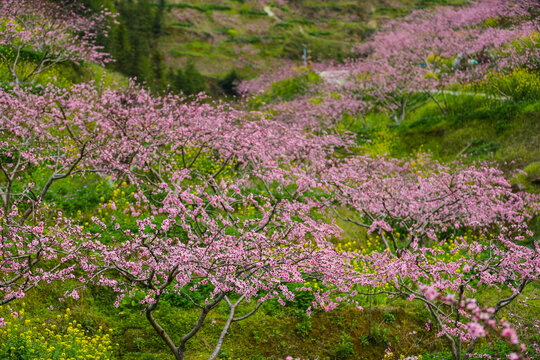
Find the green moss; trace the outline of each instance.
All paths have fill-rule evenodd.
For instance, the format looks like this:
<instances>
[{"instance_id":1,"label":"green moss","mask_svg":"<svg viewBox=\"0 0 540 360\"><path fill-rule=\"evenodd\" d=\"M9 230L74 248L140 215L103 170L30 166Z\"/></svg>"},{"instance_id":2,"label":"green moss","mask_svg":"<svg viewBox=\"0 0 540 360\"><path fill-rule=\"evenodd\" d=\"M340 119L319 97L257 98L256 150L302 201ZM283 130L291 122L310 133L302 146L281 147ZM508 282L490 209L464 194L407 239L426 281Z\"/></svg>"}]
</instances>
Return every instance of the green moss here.
<instances>
[{"instance_id":1,"label":"green moss","mask_svg":"<svg viewBox=\"0 0 540 360\"><path fill-rule=\"evenodd\" d=\"M193 24L184 22L174 22L169 25L174 26L189 28L192 28L193 26Z\"/></svg>"}]
</instances>

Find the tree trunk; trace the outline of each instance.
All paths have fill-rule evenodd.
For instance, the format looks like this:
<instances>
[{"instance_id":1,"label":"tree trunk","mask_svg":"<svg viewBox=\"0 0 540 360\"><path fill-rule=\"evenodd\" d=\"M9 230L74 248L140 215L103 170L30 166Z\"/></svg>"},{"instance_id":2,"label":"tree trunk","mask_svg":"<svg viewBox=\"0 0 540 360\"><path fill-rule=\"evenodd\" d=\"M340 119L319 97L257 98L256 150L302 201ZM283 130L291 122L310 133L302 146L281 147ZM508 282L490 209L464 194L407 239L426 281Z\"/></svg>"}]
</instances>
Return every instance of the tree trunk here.
<instances>
[{"instance_id":1,"label":"tree trunk","mask_svg":"<svg viewBox=\"0 0 540 360\"><path fill-rule=\"evenodd\" d=\"M466 352L464 356L464 360L469 360L471 355L474 350L475 347L478 340L477 338L476 338L472 340L467 348Z\"/></svg>"},{"instance_id":2,"label":"tree trunk","mask_svg":"<svg viewBox=\"0 0 540 360\"><path fill-rule=\"evenodd\" d=\"M153 316L152 312L157 306L159 299L158 297L155 303L148 305L145 310L146 317L152 326L158 334L165 342L173 354L176 360L184 360L184 356L185 352L177 347L161 325L157 322Z\"/></svg>"}]
</instances>

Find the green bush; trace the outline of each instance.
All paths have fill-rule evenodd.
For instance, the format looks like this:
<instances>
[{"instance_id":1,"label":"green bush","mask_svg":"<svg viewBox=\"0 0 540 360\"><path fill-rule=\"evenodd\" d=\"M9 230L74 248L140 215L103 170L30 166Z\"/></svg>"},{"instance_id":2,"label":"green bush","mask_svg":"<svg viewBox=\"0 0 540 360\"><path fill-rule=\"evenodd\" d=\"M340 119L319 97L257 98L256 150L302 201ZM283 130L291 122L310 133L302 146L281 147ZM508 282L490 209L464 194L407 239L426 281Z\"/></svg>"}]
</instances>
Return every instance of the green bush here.
<instances>
[{"instance_id":1,"label":"green bush","mask_svg":"<svg viewBox=\"0 0 540 360\"><path fill-rule=\"evenodd\" d=\"M492 92L496 95L500 96L501 92L505 95L510 97L516 101L537 101L540 97L540 76L536 73L523 69L517 69L506 75L495 74L489 77L486 84L487 90Z\"/></svg>"},{"instance_id":2,"label":"green bush","mask_svg":"<svg viewBox=\"0 0 540 360\"><path fill-rule=\"evenodd\" d=\"M376 345L381 345L385 346L387 345L389 341L388 336L388 329L383 329L376 327L375 326L372 330L370 335L368 335L369 342L373 345L378 346Z\"/></svg>"},{"instance_id":3,"label":"green bush","mask_svg":"<svg viewBox=\"0 0 540 360\"><path fill-rule=\"evenodd\" d=\"M308 90L310 84L314 84L320 81L320 78L318 74L310 71L306 71L295 77L272 83L268 100L274 100L279 98L285 101L289 101L292 100L298 96L305 94Z\"/></svg>"},{"instance_id":4,"label":"green bush","mask_svg":"<svg viewBox=\"0 0 540 360\"><path fill-rule=\"evenodd\" d=\"M198 71L193 62L189 62L184 69L179 69L174 72L171 71L169 76L172 89L177 92L182 92L187 95L194 95L206 90L206 82L202 74Z\"/></svg>"},{"instance_id":5,"label":"green bush","mask_svg":"<svg viewBox=\"0 0 540 360\"><path fill-rule=\"evenodd\" d=\"M308 317L304 311L300 310L295 310L294 313L297 320L295 331L302 337L304 338L308 337L312 330L312 323L310 317Z\"/></svg>"},{"instance_id":6,"label":"green bush","mask_svg":"<svg viewBox=\"0 0 540 360\"><path fill-rule=\"evenodd\" d=\"M222 79L218 82L219 85L225 94L229 96L237 96L238 94L236 87L239 83L240 83L241 79L237 72L233 69Z\"/></svg>"},{"instance_id":7,"label":"green bush","mask_svg":"<svg viewBox=\"0 0 540 360\"><path fill-rule=\"evenodd\" d=\"M340 343L336 347L332 352L330 358L333 360L345 360L349 359L354 358L355 353L353 345L351 341L350 335L343 333Z\"/></svg>"},{"instance_id":8,"label":"green bush","mask_svg":"<svg viewBox=\"0 0 540 360\"><path fill-rule=\"evenodd\" d=\"M193 27L193 24L184 22L175 22L171 23L171 26L186 27L186 28L189 27L189 28Z\"/></svg>"},{"instance_id":9,"label":"green bush","mask_svg":"<svg viewBox=\"0 0 540 360\"><path fill-rule=\"evenodd\" d=\"M385 311L382 313L383 319L383 321L387 324L393 324L395 321L395 317L392 313Z\"/></svg>"},{"instance_id":10,"label":"green bush","mask_svg":"<svg viewBox=\"0 0 540 360\"><path fill-rule=\"evenodd\" d=\"M540 162L534 162L525 167L524 170L527 174L527 179L529 180L533 180L531 179L540 177Z\"/></svg>"}]
</instances>

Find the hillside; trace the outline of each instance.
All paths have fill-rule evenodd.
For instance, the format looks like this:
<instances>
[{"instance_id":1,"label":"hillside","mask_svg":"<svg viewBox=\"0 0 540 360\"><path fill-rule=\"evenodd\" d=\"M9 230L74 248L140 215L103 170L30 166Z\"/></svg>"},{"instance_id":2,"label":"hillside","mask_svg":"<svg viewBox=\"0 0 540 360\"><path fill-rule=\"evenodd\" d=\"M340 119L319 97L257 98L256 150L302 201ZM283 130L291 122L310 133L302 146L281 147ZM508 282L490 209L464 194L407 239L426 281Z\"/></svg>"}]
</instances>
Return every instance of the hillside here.
<instances>
[{"instance_id":1,"label":"hillside","mask_svg":"<svg viewBox=\"0 0 540 360\"><path fill-rule=\"evenodd\" d=\"M192 59L203 74L216 76L237 68L242 74L253 76L263 70L279 67L279 61L286 59L301 61L305 45L309 57L314 61L344 60L350 53L350 49L368 35L376 26L375 13L384 13L384 8L375 8L375 4L367 2L307 2L299 1L284 5L269 2L266 6L257 1L211 1L202 3L174 1L166 3L165 35L160 41L160 47L166 54L166 63L181 67Z\"/></svg>"},{"instance_id":2,"label":"hillside","mask_svg":"<svg viewBox=\"0 0 540 360\"><path fill-rule=\"evenodd\" d=\"M165 34L159 41L159 46L166 55L166 63L175 66L184 66L189 60L194 61L203 74L212 76L221 75L235 68L246 76L254 76L264 70L278 68L280 61L287 59L301 62L305 46L309 58L314 62L335 61L341 62L352 55L351 49L375 31L377 26L389 18L406 14L411 10L435 4L457 4L461 2L413 0L396 1L378 0L354 1L311 1L307 0L289 1L213 1L198 2L194 0L184 1L170 0L165 3L166 14L164 18Z\"/></svg>"},{"instance_id":3,"label":"hillside","mask_svg":"<svg viewBox=\"0 0 540 360\"><path fill-rule=\"evenodd\" d=\"M396 16L402 16L414 9L420 9L439 4L462 4L464 1L390 0L334 1L267 1L213 0L204 2L193 0L147 0L135 2L119 1L86 0L95 10L104 5L119 12L118 24L111 29L109 38L105 40L106 48L117 59L113 69L146 82L157 89L164 89L168 83L175 89L183 87L184 92L192 93L202 89L216 95L223 95L220 83L234 72L228 81L253 78L265 71L278 71L283 61L301 64L304 57L313 62L342 62L352 55L353 47L371 35L379 25ZM191 75L183 79L175 79L176 71L188 68Z\"/></svg>"},{"instance_id":4,"label":"hillside","mask_svg":"<svg viewBox=\"0 0 540 360\"><path fill-rule=\"evenodd\" d=\"M81 0L90 11L75 1L5 0L0 1L0 310L0 360L163 360L167 359L256 360L421 360L540 359L540 37L538 26L540 9L533 0L509 4L506 0Z\"/></svg>"}]
</instances>

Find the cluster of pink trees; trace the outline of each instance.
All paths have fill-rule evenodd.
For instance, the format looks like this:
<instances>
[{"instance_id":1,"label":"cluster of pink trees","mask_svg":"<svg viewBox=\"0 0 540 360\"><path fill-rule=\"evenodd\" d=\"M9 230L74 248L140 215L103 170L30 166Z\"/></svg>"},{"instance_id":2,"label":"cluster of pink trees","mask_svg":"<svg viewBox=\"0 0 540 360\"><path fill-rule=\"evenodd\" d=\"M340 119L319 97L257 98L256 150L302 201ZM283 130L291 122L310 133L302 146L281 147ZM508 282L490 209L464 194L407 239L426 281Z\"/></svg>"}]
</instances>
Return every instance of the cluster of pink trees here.
<instances>
[{"instance_id":1,"label":"cluster of pink trees","mask_svg":"<svg viewBox=\"0 0 540 360\"><path fill-rule=\"evenodd\" d=\"M469 358L474 352L479 338L487 333L478 329L496 329L495 317L500 310L512 302L530 282L537 280L539 269L538 248L526 223L538 210L538 200L522 194L514 194L501 172L489 164L464 165L459 163L444 165L426 158L405 162L388 159L350 156L335 164L321 163L317 172L328 193L328 207L337 217L379 234L381 243L356 257L361 270L377 269L374 274L355 273L350 281L371 288L393 288L380 292L422 301L436 320L440 329L439 335L447 338L454 359ZM327 72L340 75L341 79L312 86L310 97L270 105L266 108L277 118L299 124L307 124L310 129L321 123L326 131L343 124L342 118L346 113L361 116L368 110L380 108L398 123L412 110L430 100L435 101L445 113L444 92L450 85L485 79L488 73L509 71L521 66L533 70L538 68L538 3L530 1L514 1L487 0L475 2L466 7L444 7L414 12L405 18L391 21L367 42L357 47L360 57L343 66L326 68ZM486 288L501 289L501 296L489 307L473 306L470 297ZM504 323L497 332L514 345L519 342Z\"/></svg>"},{"instance_id":2,"label":"cluster of pink trees","mask_svg":"<svg viewBox=\"0 0 540 360\"><path fill-rule=\"evenodd\" d=\"M410 112L430 101L434 101L444 114L446 104L443 92L451 86L484 79L492 72L505 72L522 66L532 70L537 69L540 57L537 34L539 30L538 5L536 1L481 0L464 7L440 6L432 9L415 11L404 18L391 20L367 41L356 47L357 58L351 59L344 65L329 65L315 64L312 70L322 74L337 74L339 79L327 80L322 92L325 99L332 101L336 92L353 103L364 101L364 105L356 113L363 116L367 110L376 108L384 112L396 123L401 123ZM262 93L271 82L266 78L241 84L241 90L254 94ZM287 66L278 76L284 78L291 75L291 66ZM299 106L297 110L301 113L309 107Z\"/></svg>"},{"instance_id":3,"label":"cluster of pink trees","mask_svg":"<svg viewBox=\"0 0 540 360\"><path fill-rule=\"evenodd\" d=\"M316 184L308 182L310 163L324 159L331 151L334 139L313 137L277 121L261 119L253 120L223 104L191 102L172 94L159 98L132 84L126 89L103 89L97 84L80 84L66 90L47 87L34 94L19 88L2 92L2 234L0 265L2 269L0 288L3 304L21 297L41 282L71 279L81 284L65 294L78 299L82 287L89 282L108 287L119 293L119 299L137 289L146 291L146 316L177 358L183 358L187 341L200 329L207 314L223 301L230 306L231 313L212 358L217 356L231 322L247 318L266 300L273 298L293 300L294 294L285 285L315 278L332 288L344 290L351 285L344 282L347 257L336 251L329 239L339 234L337 227L314 216L319 205L308 197ZM84 177L95 172L121 182L128 182L137 188L121 213L116 204L109 205L119 213L105 220L93 218L100 230L85 230L80 224L57 213L51 218L51 205L45 201L46 195L56 183L70 177ZM210 284L214 289L206 302L201 303L201 319L180 342L175 344L153 315L162 295L170 292L179 293ZM236 315L238 305L244 300L254 303L252 312ZM332 299L321 294L321 301Z\"/></svg>"},{"instance_id":4,"label":"cluster of pink trees","mask_svg":"<svg viewBox=\"0 0 540 360\"><path fill-rule=\"evenodd\" d=\"M39 74L58 64L70 61L74 62L87 61L101 64L108 61L108 56L95 42L98 33L106 34L108 19L113 15L105 9L99 14L85 15L85 8L68 1L51 2L39 0L1 0L0 5L0 16L2 20L0 27L1 34L0 43L1 48L0 57L8 68L14 83L33 83Z\"/></svg>"},{"instance_id":5,"label":"cluster of pink trees","mask_svg":"<svg viewBox=\"0 0 540 360\"><path fill-rule=\"evenodd\" d=\"M538 244L531 240L532 233L527 226L527 221L538 212L538 199L528 195L514 193L500 171L486 164L465 165L458 163L444 165L424 157L410 161L364 158L349 159L328 171L327 177L332 190L329 200L335 203L332 209L345 208L356 217L345 217L336 210L337 217L379 234L379 243L357 256L358 266L366 272L352 280L363 286L382 289L379 292L422 301L440 326L439 336L444 336L449 342L454 359L462 359L462 343L469 343L464 358L468 359L474 351L479 337L485 336L485 332L477 330L488 325L494 327L495 315L517 297L528 284L538 279L540 267L540 254ZM489 309L481 309L473 296L486 288L506 289ZM510 342L517 345L519 340L515 336ZM476 312L472 316L462 309ZM390 285L391 290L385 289L385 285Z\"/></svg>"},{"instance_id":6,"label":"cluster of pink trees","mask_svg":"<svg viewBox=\"0 0 540 360\"><path fill-rule=\"evenodd\" d=\"M172 95L156 96L132 83L125 88L108 88L96 83L79 84L63 90L50 85L23 89L16 84L32 82L38 72L57 62L83 60L102 62L106 58L93 43L95 25L102 22L106 11L89 20L50 2L30 0L15 8L13 0L1 2L6 21L2 24L3 46L16 52L15 58L3 55L16 83L14 89L0 89L0 304L21 298L42 282L72 280L66 295L77 299L88 283L102 286L118 293L117 306L123 297L144 291L144 315L177 359L185 358L186 344L201 329L209 313L222 303L231 310L210 358L216 359L231 325L252 315L268 299L293 300L297 291L315 292L314 308L331 309L370 288L378 292L422 301L435 319L441 335L447 339L454 359L461 359L463 343L468 343L464 358L470 357L478 340L491 329L516 346L520 342L508 323L498 323L496 315L522 293L540 274L540 250L526 222L538 212L538 198L522 193L514 194L500 171L488 164L442 164L426 157L405 161L354 155L354 137L338 128L343 113L356 114L370 106L354 92L336 94L331 86L325 87L325 103L304 99L272 107L270 113L242 111L223 103ZM107 203L112 215L93 219L93 226L86 227L58 211L46 196L56 184L71 177L92 182L93 174L109 179L114 186L124 182L135 190L121 204ZM173 339L155 315L166 293L188 297L201 312L196 325L180 339ZM350 222L379 235L380 241L371 248L350 252L338 251L332 241L343 235L337 220ZM482 1L480 9L460 11L483 18L508 14L498 1ZM31 50L37 53L36 70L22 77L17 70L19 54ZM498 301L484 308L475 303L475 295L488 287L502 290ZM211 292L201 303L191 299L189 293L210 287ZM412 28L425 17L417 12L405 20ZM481 20L462 19L463 23L447 25L471 28ZM513 7L510 17L528 17L521 7ZM319 281L319 291L303 285L306 280ZM396 70L392 67L383 79L388 82ZM393 37L382 32L380 40L391 41ZM522 349L517 346L514 357L519 359ZM44 13L28 10L37 5ZM453 56L438 50L437 56ZM444 18L454 21L455 12Z\"/></svg>"},{"instance_id":7,"label":"cluster of pink trees","mask_svg":"<svg viewBox=\"0 0 540 360\"><path fill-rule=\"evenodd\" d=\"M538 4L534 1L483 0L473 3L467 7L439 7L432 10L415 11L403 19L393 20L388 23L367 42L358 46L357 51L363 58L352 61L349 67L352 76L358 79L355 90L369 96L371 100L392 117L396 123L402 122L409 111L413 110L424 103L426 98L435 101L444 113L444 104L439 101L436 94L454 84L467 82L484 78L488 72L505 70L523 65L537 66L538 50L534 34L537 33L539 24L536 15ZM510 44L516 41L522 45L515 46Z\"/></svg>"},{"instance_id":8,"label":"cluster of pink trees","mask_svg":"<svg viewBox=\"0 0 540 360\"><path fill-rule=\"evenodd\" d=\"M0 247L1 260L0 287L1 303L6 303L18 297L23 297L26 291L34 287L41 281L49 281L68 276L73 270L73 266L56 261L61 257L71 258L76 246L74 239L81 236L81 229L45 203L44 199L52 186L57 182L85 171L84 164L96 154L99 142L99 134L95 126L95 115L86 110L90 106L82 97L75 101L69 92L49 86L36 94L17 88L10 91L0 90L0 139L1 203L0 220L2 229ZM58 217L53 221L49 215L52 211Z\"/></svg>"}]
</instances>

